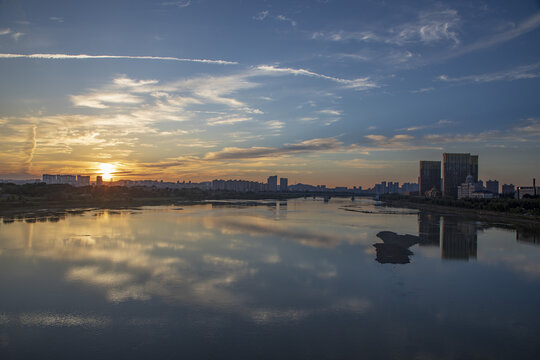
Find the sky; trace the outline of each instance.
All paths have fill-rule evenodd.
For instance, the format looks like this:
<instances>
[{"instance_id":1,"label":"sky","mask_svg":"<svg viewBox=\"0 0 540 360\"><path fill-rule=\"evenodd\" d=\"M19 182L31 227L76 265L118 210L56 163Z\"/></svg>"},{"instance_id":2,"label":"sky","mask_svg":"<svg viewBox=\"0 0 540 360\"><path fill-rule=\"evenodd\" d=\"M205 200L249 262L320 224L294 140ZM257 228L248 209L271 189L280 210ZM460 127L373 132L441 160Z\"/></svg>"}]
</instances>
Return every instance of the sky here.
<instances>
[{"instance_id":1,"label":"sky","mask_svg":"<svg viewBox=\"0 0 540 360\"><path fill-rule=\"evenodd\" d=\"M380 181L418 182L418 160L441 160L444 151L479 154L479 178L527 186L540 172L540 1L384 1L306 0L300 1L226 0L182 0L48 1L0 0L0 178L39 178L44 173L102 175L119 179L161 179L165 181L206 181L214 179L246 179L264 182L270 174L289 178L289 184L299 183L369 187Z\"/></svg>"}]
</instances>

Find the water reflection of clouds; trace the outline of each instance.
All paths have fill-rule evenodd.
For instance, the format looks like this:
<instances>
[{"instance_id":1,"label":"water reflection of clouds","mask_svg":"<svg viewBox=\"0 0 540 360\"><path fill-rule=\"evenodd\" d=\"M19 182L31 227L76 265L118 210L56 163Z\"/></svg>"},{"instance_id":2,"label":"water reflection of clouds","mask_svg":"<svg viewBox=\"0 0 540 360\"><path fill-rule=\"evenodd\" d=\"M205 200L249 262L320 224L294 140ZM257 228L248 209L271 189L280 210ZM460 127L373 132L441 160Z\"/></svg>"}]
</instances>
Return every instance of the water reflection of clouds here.
<instances>
[{"instance_id":1,"label":"water reflection of clouds","mask_svg":"<svg viewBox=\"0 0 540 360\"><path fill-rule=\"evenodd\" d=\"M279 239L314 248L336 247L341 244L355 244L363 240L353 234L354 228L334 232L331 223L322 225L315 222L309 228L302 223L276 221L272 213L250 215L250 209L242 209L230 216L223 216L223 211L213 210L210 214L206 210L201 212L156 211L140 214L135 218L129 214L109 216L105 211L98 216L68 217L61 223L20 224L20 226L35 226L33 238L35 247L29 248L16 235L8 248L23 249L24 256L48 259L65 265L64 281L97 289L111 303L121 303L127 301L147 301L154 298L171 305L178 304L225 309L247 316L250 320L262 323L303 318L310 314L328 311L364 311L369 301L363 298L356 298L345 303L334 295L323 293L309 280L328 281L338 276L337 266L320 256L303 257L292 263L290 258L283 258L275 241ZM271 299L278 295L272 290L281 286L284 280L292 299L282 298L277 306ZM267 284L255 293L251 289L261 283ZM313 301L314 295L318 303L306 308L305 304ZM283 260L286 270L279 270ZM281 275L268 276L276 271ZM21 230L12 227L13 233Z\"/></svg>"},{"instance_id":2,"label":"water reflection of clouds","mask_svg":"<svg viewBox=\"0 0 540 360\"><path fill-rule=\"evenodd\" d=\"M332 248L344 243L352 245L362 243L367 237L363 234L354 234L352 229L346 232L343 228L337 227L333 229L330 223L323 227L336 231L329 231L321 228L320 224L313 224L306 226L306 224L293 224L280 222L267 218L252 216L238 216L234 217L226 216L216 216L204 218L204 225L209 228L215 229L219 229L222 234L231 235L242 235L246 234L252 237L267 236L279 237L287 240L291 240L306 246L317 248Z\"/></svg>"}]
</instances>

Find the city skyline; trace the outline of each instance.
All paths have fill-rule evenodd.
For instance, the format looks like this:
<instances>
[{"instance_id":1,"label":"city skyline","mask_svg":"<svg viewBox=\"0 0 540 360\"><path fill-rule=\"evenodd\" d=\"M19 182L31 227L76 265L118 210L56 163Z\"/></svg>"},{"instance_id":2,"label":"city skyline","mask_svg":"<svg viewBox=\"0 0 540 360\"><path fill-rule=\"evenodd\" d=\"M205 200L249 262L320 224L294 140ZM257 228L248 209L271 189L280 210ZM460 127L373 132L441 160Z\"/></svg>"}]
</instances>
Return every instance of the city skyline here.
<instances>
[{"instance_id":1,"label":"city skyline","mask_svg":"<svg viewBox=\"0 0 540 360\"><path fill-rule=\"evenodd\" d=\"M96 1L75 6L68 1L23 1L0 3L0 95L0 178L36 178L44 174L82 174L117 179L149 179L206 181L223 178L263 181L270 174L285 174L289 184L301 183L369 187L384 179L402 182L417 182L419 160L442 161L442 153L468 153L480 156L479 179L496 179L502 184L526 185L540 173L540 105L537 98L540 88L540 8L537 1L525 1L509 5L503 1L486 3L419 1L409 4L375 1L359 4L349 1L254 1L248 3L192 0L167 2L130 1L127 12L125 3Z\"/></svg>"}]
</instances>

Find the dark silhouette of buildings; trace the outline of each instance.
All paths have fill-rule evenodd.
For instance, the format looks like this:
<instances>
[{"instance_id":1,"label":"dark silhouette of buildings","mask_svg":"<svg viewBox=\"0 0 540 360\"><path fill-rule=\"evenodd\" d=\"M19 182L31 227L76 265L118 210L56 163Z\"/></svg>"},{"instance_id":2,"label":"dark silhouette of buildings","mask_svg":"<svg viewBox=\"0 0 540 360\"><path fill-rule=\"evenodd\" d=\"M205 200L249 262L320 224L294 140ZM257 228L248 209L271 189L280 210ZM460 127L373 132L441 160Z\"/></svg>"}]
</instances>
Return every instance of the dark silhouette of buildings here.
<instances>
[{"instance_id":1,"label":"dark silhouette of buildings","mask_svg":"<svg viewBox=\"0 0 540 360\"><path fill-rule=\"evenodd\" d=\"M458 186L466 182L467 176L471 175L474 183L478 183L478 155L471 155L468 153L443 153L443 195L456 198L458 194Z\"/></svg>"},{"instance_id":2,"label":"dark silhouette of buildings","mask_svg":"<svg viewBox=\"0 0 540 360\"><path fill-rule=\"evenodd\" d=\"M96 176L96 185L98 186L103 185L103 180L102 176Z\"/></svg>"},{"instance_id":3,"label":"dark silhouette of buildings","mask_svg":"<svg viewBox=\"0 0 540 360\"><path fill-rule=\"evenodd\" d=\"M273 175L275 176L269 176L267 180L267 183L269 191L277 191L277 175Z\"/></svg>"},{"instance_id":4,"label":"dark silhouette of buildings","mask_svg":"<svg viewBox=\"0 0 540 360\"><path fill-rule=\"evenodd\" d=\"M496 180L488 180L486 183L486 190L495 195L499 195L499 182Z\"/></svg>"},{"instance_id":5,"label":"dark silhouette of buildings","mask_svg":"<svg viewBox=\"0 0 540 360\"><path fill-rule=\"evenodd\" d=\"M441 161L420 161L419 168L419 189L420 195L425 195L426 191L428 191L434 188L441 191Z\"/></svg>"},{"instance_id":6,"label":"dark silhouette of buildings","mask_svg":"<svg viewBox=\"0 0 540 360\"><path fill-rule=\"evenodd\" d=\"M284 192L288 191L288 178L280 178L280 191Z\"/></svg>"}]
</instances>

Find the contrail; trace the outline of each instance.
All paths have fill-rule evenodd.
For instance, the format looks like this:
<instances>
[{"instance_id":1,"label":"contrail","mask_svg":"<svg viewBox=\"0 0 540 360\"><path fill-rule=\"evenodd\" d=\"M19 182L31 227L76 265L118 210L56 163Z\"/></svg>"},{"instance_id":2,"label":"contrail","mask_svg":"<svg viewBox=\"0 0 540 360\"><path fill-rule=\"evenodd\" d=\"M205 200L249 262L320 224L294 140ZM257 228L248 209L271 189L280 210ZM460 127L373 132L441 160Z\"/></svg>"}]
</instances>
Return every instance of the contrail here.
<instances>
[{"instance_id":1,"label":"contrail","mask_svg":"<svg viewBox=\"0 0 540 360\"><path fill-rule=\"evenodd\" d=\"M177 61L184 62L192 62L214 64L232 65L239 63L235 61L219 60L205 59L193 59L170 57L144 56L111 55L95 55L79 54L75 55L67 54L18 54L0 53L0 58L6 59L13 58L49 59L57 60L68 59L126 59L149 60Z\"/></svg>"}]
</instances>

